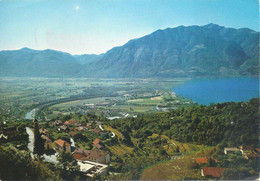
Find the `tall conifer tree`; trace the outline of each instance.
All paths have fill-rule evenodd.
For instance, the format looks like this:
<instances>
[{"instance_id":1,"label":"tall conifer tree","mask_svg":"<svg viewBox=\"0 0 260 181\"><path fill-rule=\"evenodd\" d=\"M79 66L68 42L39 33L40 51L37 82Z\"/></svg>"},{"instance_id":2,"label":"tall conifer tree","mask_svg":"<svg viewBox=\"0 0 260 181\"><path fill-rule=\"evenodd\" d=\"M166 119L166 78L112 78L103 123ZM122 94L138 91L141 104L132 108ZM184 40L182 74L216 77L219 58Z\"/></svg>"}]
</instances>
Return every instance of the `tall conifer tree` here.
<instances>
[{"instance_id":1,"label":"tall conifer tree","mask_svg":"<svg viewBox=\"0 0 260 181\"><path fill-rule=\"evenodd\" d=\"M34 153L39 154L37 155L42 155L44 151L44 143L42 138L41 137L41 133L40 135L38 121L36 118L33 122L34 124L34 138L35 136L34 145Z\"/></svg>"}]
</instances>

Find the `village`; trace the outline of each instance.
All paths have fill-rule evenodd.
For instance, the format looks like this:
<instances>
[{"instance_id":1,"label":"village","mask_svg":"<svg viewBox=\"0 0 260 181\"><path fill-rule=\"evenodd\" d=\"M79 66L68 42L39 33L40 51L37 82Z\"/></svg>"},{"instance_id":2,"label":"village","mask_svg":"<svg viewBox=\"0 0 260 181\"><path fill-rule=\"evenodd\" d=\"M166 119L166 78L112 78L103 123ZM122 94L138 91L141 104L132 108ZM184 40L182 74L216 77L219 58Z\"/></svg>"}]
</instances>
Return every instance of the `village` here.
<instances>
[{"instance_id":1,"label":"village","mask_svg":"<svg viewBox=\"0 0 260 181\"><path fill-rule=\"evenodd\" d=\"M225 170L229 168L215 167L214 167L219 161L213 157L201 157L197 158L193 158L200 167L201 171L201 175L202 177L213 178L220 178ZM237 148L238 147L225 147L223 151L225 155L231 154L235 154L240 155L247 160L252 160L256 159L260 157L260 148L254 148L251 146L244 146L242 145ZM212 165L214 166L206 167L204 166L207 165Z\"/></svg>"},{"instance_id":2,"label":"village","mask_svg":"<svg viewBox=\"0 0 260 181\"><path fill-rule=\"evenodd\" d=\"M105 140L111 137L115 136L114 133L110 133L102 128L102 123L98 122L80 123L78 120L74 119L67 120L69 121L56 120L50 123L47 127L52 128L51 130L57 130L59 134L68 135L70 136L68 137L61 136L61 138L54 140L53 134L54 133L45 128L40 128L39 132L40 132L42 140L44 141L44 147L45 151L54 150L59 153L62 152L66 152L71 153L73 157L77 162L80 167L80 170L85 176L92 177L96 174L104 175L107 174L108 168L110 161L110 152L105 146L103 142L100 138ZM83 132L87 132L92 134L92 139L88 140L88 149L79 143L84 141L83 145L87 143ZM95 139L92 141L90 140Z\"/></svg>"},{"instance_id":3,"label":"village","mask_svg":"<svg viewBox=\"0 0 260 181\"><path fill-rule=\"evenodd\" d=\"M109 132L102 128L102 123L94 121L93 122L85 123L79 121L75 119L71 119L66 121L58 120L53 121L55 122L46 123L38 122L36 118L33 122L34 125L32 129L26 126L26 132L30 131L29 138L28 149L32 152L30 153L34 152L33 146L35 142L35 129L38 129L40 134L44 149L43 152L44 153L43 157L45 161L58 164L57 157L61 152L65 152L70 153L77 162L80 167L80 171L84 176L88 177L92 177L95 175L105 175L107 174L110 161L110 152L105 146L102 140L106 140L112 137L112 138L116 137L114 133ZM14 126L5 129L1 129L0 136L0 143L8 143L8 141L19 139L22 137L26 138L26 134L22 133L22 130ZM86 132L91 135L88 139L84 134ZM15 146L19 149L19 144ZM31 154L33 158L35 154ZM34 133L31 131L34 130Z\"/></svg>"},{"instance_id":4,"label":"village","mask_svg":"<svg viewBox=\"0 0 260 181\"><path fill-rule=\"evenodd\" d=\"M104 142L118 139L117 138L115 133L104 129L102 121L81 121L73 118L66 121L58 119L52 122L39 122L35 119L32 123L39 125L39 132L44 144L44 152L49 154L44 156L46 162L58 163L57 159L57 155L62 152L70 153L77 162L80 168L80 172L85 176L90 178L96 175L105 175L109 174L110 159L111 155L110 150L105 146ZM216 166L219 161L212 156L202 157L192 158L197 164L201 174L202 178L220 178L227 168ZM237 147L224 147L223 152L224 155L234 154L241 155L244 159L249 160L257 159L260 155L260 149L249 146L242 145ZM17 137L21 136L16 127L10 127L7 129L2 129L0 136L1 143L6 142L12 137ZM46 159L51 156L52 160Z\"/></svg>"}]
</instances>

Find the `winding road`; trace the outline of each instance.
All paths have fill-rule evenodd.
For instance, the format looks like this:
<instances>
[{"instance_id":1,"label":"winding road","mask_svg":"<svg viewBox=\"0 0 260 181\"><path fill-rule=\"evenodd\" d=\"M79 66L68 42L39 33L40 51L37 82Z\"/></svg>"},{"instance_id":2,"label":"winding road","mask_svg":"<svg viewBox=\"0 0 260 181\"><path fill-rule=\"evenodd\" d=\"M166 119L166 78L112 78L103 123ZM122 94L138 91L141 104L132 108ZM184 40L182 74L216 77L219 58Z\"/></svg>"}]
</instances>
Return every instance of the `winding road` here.
<instances>
[{"instance_id":1,"label":"winding road","mask_svg":"<svg viewBox=\"0 0 260 181\"><path fill-rule=\"evenodd\" d=\"M111 138L115 137L115 133L111 131L112 135ZM100 124L99 126L100 130L103 131L104 131L104 130Z\"/></svg>"}]
</instances>

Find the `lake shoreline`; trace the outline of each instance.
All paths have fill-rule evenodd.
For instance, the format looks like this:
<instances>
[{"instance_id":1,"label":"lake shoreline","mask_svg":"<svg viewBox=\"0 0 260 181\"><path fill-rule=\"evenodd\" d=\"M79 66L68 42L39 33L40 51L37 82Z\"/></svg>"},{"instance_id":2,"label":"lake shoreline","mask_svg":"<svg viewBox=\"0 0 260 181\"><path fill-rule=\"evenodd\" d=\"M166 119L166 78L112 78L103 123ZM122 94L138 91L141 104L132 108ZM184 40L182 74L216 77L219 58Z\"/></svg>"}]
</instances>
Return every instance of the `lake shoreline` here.
<instances>
[{"instance_id":1,"label":"lake shoreline","mask_svg":"<svg viewBox=\"0 0 260 181\"><path fill-rule=\"evenodd\" d=\"M237 78L225 78L211 79L207 78L201 79L193 79L185 82L173 88L173 92L174 92L178 95L192 100L196 103L204 105L209 105L212 103L235 102L249 101L252 97L253 98L259 97L259 77L241 77Z\"/></svg>"}]
</instances>

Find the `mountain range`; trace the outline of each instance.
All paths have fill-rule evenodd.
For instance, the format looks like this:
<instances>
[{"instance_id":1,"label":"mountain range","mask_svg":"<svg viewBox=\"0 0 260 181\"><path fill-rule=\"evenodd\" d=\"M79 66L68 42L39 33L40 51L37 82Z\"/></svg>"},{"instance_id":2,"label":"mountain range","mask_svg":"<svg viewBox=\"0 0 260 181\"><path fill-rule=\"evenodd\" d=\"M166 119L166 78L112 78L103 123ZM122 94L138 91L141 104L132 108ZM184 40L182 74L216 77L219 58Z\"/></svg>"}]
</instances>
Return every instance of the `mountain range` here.
<instances>
[{"instance_id":1,"label":"mountain range","mask_svg":"<svg viewBox=\"0 0 260 181\"><path fill-rule=\"evenodd\" d=\"M181 26L174 28L169 28L162 30L158 30L150 34L140 38L131 40L122 46L113 48L105 53L100 55L72 55L68 53L52 50L34 50L27 48L23 48L19 50L14 50L0 51L0 76L54 77L86 77L109 78L138 78L161 77L223 77L246 76L257 76L259 72L259 32L246 28L237 29L231 28L227 28L214 24L210 24L203 26Z\"/></svg>"}]
</instances>

